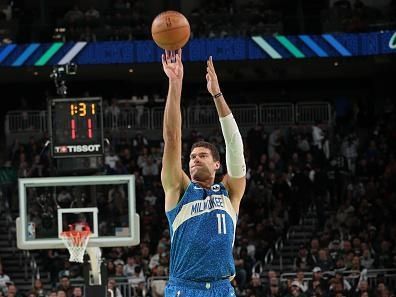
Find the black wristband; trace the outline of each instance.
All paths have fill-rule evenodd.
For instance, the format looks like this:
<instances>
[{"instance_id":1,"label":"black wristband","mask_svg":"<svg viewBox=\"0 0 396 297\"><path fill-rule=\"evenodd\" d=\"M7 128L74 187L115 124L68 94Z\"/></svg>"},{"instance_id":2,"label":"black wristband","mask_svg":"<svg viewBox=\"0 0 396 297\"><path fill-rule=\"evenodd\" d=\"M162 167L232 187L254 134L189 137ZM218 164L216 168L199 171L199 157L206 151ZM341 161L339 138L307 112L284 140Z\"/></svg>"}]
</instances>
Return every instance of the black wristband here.
<instances>
[{"instance_id":1,"label":"black wristband","mask_svg":"<svg viewBox=\"0 0 396 297\"><path fill-rule=\"evenodd\" d=\"M223 94L220 92L216 94L213 96L213 99L216 99L222 96Z\"/></svg>"}]
</instances>

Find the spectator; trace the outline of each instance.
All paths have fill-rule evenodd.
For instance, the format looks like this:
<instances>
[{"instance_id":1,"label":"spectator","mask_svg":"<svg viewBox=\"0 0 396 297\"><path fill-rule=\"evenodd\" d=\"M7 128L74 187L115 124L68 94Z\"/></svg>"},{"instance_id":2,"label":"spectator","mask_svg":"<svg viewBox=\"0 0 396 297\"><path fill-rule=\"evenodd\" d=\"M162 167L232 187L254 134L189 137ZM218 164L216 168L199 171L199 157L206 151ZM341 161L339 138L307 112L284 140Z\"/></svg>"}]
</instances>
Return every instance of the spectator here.
<instances>
[{"instance_id":1,"label":"spectator","mask_svg":"<svg viewBox=\"0 0 396 297\"><path fill-rule=\"evenodd\" d=\"M120 161L118 155L116 155L113 149L110 149L108 153L105 157L105 164L108 168L109 174L114 174L114 173L116 169L116 162Z\"/></svg>"},{"instance_id":2,"label":"spectator","mask_svg":"<svg viewBox=\"0 0 396 297\"><path fill-rule=\"evenodd\" d=\"M59 250L55 249L51 249L47 251L46 252L44 258L46 262L46 266L49 271L50 271L50 275L52 287L56 287L56 284L59 280L60 276L59 277L59 272L62 268L64 263Z\"/></svg>"},{"instance_id":3,"label":"spectator","mask_svg":"<svg viewBox=\"0 0 396 297\"><path fill-rule=\"evenodd\" d=\"M302 153L307 153L309 152L311 148L310 147L309 141L307 140L307 136L305 135L298 134L297 137L297 146L298 150Z\"/></svg>"},{"instance_id":4,"label":"spectator","mask_svg":"<svg viewBox=\"0 0 396 297\"><path fill-rule=\"evenodd\" d=\"M137 152L138 156L139 155L137 159L137 164L141 169L143 166L143 164L145 164L149 158L152 158L151 154L148 147L143 147L141 151Z\"/></svg>"},{"instance_id":5,"label":"spectator","mask_svg":"<svg viewBox=\"0 0 396 297\"><path fill-rule=\"evenodd\" d=\"M288 297L306 297L305 293L302 292L302 289L299 282L295 280L293 281L292 281L287 294L283 296Z\"/></svg>"},{"instance_id":6,"label":"spectator","mask_svg":"<svg viewBox=\"0 0 396 297\"><path fill-rule=\"evenodd\" d=\"M124 265L121 263L117 264L115 266L115 272L114 276L117 277L125 277L126 275L124 273L124 269L123 271Z\"/></svg>"},{"instance_id":7,"label":"spectator","mask_svg":"<svg viewBox=\"0 0 396 297\"><path fill-rule=\"evenodd\" d=\"M334 239L333 242L332 240L328 246L329 253L331 260L335 261L334 262L335 264L336 260L337 259L338 259L341 253L340 240L338 239Z\"/></svg>"},{"instance_id":8,"label":"spectator","mask_svg":"<svg viewBox=\"0 0 396 297\"><path fill-rule=\"evenodd\" d=\"M145 283L145 278L143 272L143 271L140 265L136 265L134 268L134 271L132 275L128 278L128 282L132 287L136 288L138 287L140 283Z\"/></svg>"},{"instance_id":9,"label":"spectator","mask_svg":"<svg viewBox=\"0 0 396 297\"><path fill-rule=\"evenodd\" d=\"M32 291L37 297L42 297L47 296L47 294L46 290L45 290L43 285L41 279L35 279L34 284Z\"/></svg>"},{"instance_id":10,"label":"spectator","mask_svg":"<svg viewBox=\"0 0 396 297\"><path fill-rule=\"evenodd\" d=\"M360 280L354 291L352 296L355 297L360 297L365 293L369 294L367 295L370 296L374 296L374 292L369 288L369 285L367 281L365 280Z\"/></svg>"},{"instance_id":11,"label":"spectator","mask_svg":"<svg viewBox=\"0 0 396 297\"><path fill-rule=\"evenodd\" d=\"M271 159L275 153L279 148L281 145L281 131L280 129L276 129L270 134L268 142L268 157Z\"/></svg>"},{"instance_id":12,"label":"spectator","mask_svg":"<svg viewBox=\"0 0 396 297\"><path fill-rule=\"evenodd\" d=\"M337 283L341 285L342 289L344 292L348 292L351 291L352 287L352 286L344 277L342 272L338 271L335 274L335 283ZM329 288L331 290L333 290L333 288L331 284Z\"/></svg>"},{"instance_id":13,"label":"spectator","mask_svg":"<svg viewBox=\"0 0 396 297\"><path fill-rule=\"evenodd\" d=\"M158 199L158 197L154 195L152 191L150 190L148 190L145 195L144 200L148 202L151 206L155 206Z\"/></svg>"},{"instance_id":14,"label":"spectator","mask_svg":"<svg viewBox=\"0 0 396 297\"><path fill-rule=\"evenodd\" d=\"M274 270L270 270L267 272L267 276L268 282L273 278L274 278L278 280L278 275L276 271Z\"/></svg>"},{"instance_id":15,"label":"spectator","mask_svg":"<svg viewBox=\"0 0 396 297\"><path fill-rule=\"evenodd\" d=\"M2 290L4 291L7 286L8 285L6 284L11 282L10 277L6 274L5 274L3 270L3 266L1 262L0 264L0 291Z\"/></svg>"},{"instance_id":16,"label":"spectator","mask_svg":"<svg viewBox=\"0 0 396 297\"><path fill-rule=\"evenodd\" d=\"M245 259L242 258L240 253L238 253L234 248L234 259L236 272L235 279L235 283L239 291L243 291L245 288L247 280L247 271L245 267Z\"/></svg>"},{"instance_id":17,"label":"spectator","mask_svg":"<svg viewBox=\"0 0 396 297\"><path fill-rule=\"evenodd\" d=\"M308 256L308 263L310 267L318 266L316 264L318 260L319 245L319 241L317 238L313 238L311 241L310 248Z\"/></svg>"},{"instance_id":18,"label":"spectator","mask_svg":"<svg viewBox=\"0 0 396 297\"><path fill-rule=\"evenodd\" d=\"M347 160L348 168L350 172L354 175L355 174L356 164L356 160L358 156L358 147L359 143L357 139L352 135L350 135L344 140L342 144L341 149L343 155Z\"/></svg>"},{"instance_id":19,"label":"spectator","mask_svg":"<svg viewBox=\"0 0 396 297\"><path fill-rule=\"evenodd\" d=\"M323 150L322 149L324 136L324 132L323 131L319 126L319 122L317 120L314 125L312 127L312 140L313 148L315 148L318 152Z\"/></svg>"},{"instance_id":20,"label":"spectator","mask_svg":"<svg viewBox=\"0 0 396 297\"><path fill-rule=\"evenodd\" d=\"M145 242L143 242L140 246L140 259L143 271L144 271L145 275L149 275L150 271L148 266L149 264L150 258L151 256L149 247L147 243Z\"/></svg>"},{"instance_id":21,"label":"spectator","mask_svg":"<svg viewBox=\"0 0 396 297\"><path fill-rule=\"evenodd\" d=\"M108 291L112 291L114 293L110 296L119 297L123 297L123 296L120 290L117 285L116 281L112 278L109 278L108 281L108 287L107 285Z\"/></svg>"},{"instance_id":22,"label":"spectator","mask_svg":"<svg viewBox=\"0 0 396 297\"><path fill-rule=\"evenodd\" d=\"M83 297L83 292L81 287L75 287L74 286L73 291L72 297Z\"/></svg>"},{"instance_id":23,"label":"spectator","mask_svg":"<svg viewBox=\"0 0 396 297\"><path fill-rule=\"evenodd\" d=\"M118 106L118 104L117 99L113 98L111 101L111 105L109 105L105 110L105 112L106 120L107 118L110 124L111 122L110 126L114 129L116 129L118 126L118 122L120 114L120 109Z\"/></svg>"},{"instance_id":24,"label":"spectator","mask_svg":"<svg viewBox=\"0 0 396 297\"><path fill-rule=\"evenodd\" d=\"M131 255L127 257L127 263L124 265L123 270L124 275L128 276L132 276L133 275L135 271L134 269L137 265L136 260L134 256Z\"/></svg>"},{"instance_id":25,"label":"spectator","mask_svg":"<svg viewBox=\"0 0 396 297\"><path fill-rule=\"evenodd\" d=\"M18 291L17 287L13 284L9 284L7 288L7 293L6 297L22 297L22 296Z\"/></svg>"},{"instance_id":26,"label":"spectator","mask_svg":"<svg viewBox=\"0 0 396 297\"><path fill-rule=\"evenodd\" d=\"M283 296L284 294L284 293L281 286L280 287L279 280L276 278L271 278L269 281L269 286L266 297L274 297Z\"/></svg>"},{"instance_id":27,"label":"spectator","mask_svg":"<svg viewBox=\"0 0 396 297\"><path fill-rule=\"evenodd\" d=\"M329 181L329 186L330 193L332 200L332 204L331 202L332 207L338 206L341 202L342 194L346 182L346 178L348 171L347 159L342 155L340 151L337 150L334 154L330 161L330 170L328 171L330 183Z\"/></svg>"},{"instance_id":28,"label":"spectator","mask_svg":"<svg viewBox=\"0 0 396 297\"><path fill-rule=\"evenodd\" d=\"M345 265L345 263L343 257L340 256L340 257L336 259L335 264L334 270L336 271L340 271L342 272L348 269L347 268Z\"/></svg>"},{"instance_id":29,"label":"spectator","mask_svg":"<svg viewBox=\"0 0 396 297\"><path fill-rule=\"evenodd\" d=\"M356 255L352 257L352 263L351 270L360 271L361 271L360 257Z\"/></svg>"},{"instance_id":30,"label":"spectator","mask_svg":"<svg viewBox=\"0 0 396 297\"><path fill-rule=\"evenodd\" d=\"M316 264L317 266L321 268L321 271L328 271L332 270L333 266L331 259L329 259L327 250L323 249L320 249L318 253L318 260Z\"/></svg>"},{"instance_id":31,"label":"spectator","mask_svg":"<svg viewBox=\"0 0 396 297\"><path fill-rule=\"evenodd\" d=\"M59 269L58 276L59 280L60 279L65 276L68 277L70 277L71 271L71 264L69 260L68 259L64 259L63 262L63 266L60 271Z\"/></svg>"},{"instance_id":32,"label":"spectator","mask_svg":"<svg viewBox=\"0 0 396 297\"><path fill-rule=\"evenodd\" d=\"M380 268L391 268L392 262L391 250L390 252L391 245L390 242L386 240L382 240L380 247L380 248L377 253L376 258L377 267Z\"/></svg>"},{"instance_id":33,"label":"spectator","mask_svg":"<svg viewBox=\"0 0 396 297\"><path fill-rule=\"evenodd\" d=\"M365 248L362 253L362 255L360 259L360 262L362 267L367 269L371 269L374 267L374 263L375 259L371 256L371 253L369 249L367 248Z\"/></svg>"},{"instance_id":34,"label":"spectator","mask_svg":"<svg viewBox=\"0 0 396 297\"><path fill-rule=\"evenodd\" d=\"M308 291L308 285L307 281L304 280L304 271L302 269L298 269L296 272L296 277L295 281L299 283L299 286L302 292L305 293Z\"/></svg>"},{"instance_id":35,"label":"spectator","mask_svg":"<svg viewBox=\"0 0 396 297\"><path fill-rule=\"evenodd\" d=\"M68 297L65 291L63 290L58 289L57 291L57 295L55 296L60 297Z\"/></svg>"},{"instance_id":36,"label":"spectator","mask_svg":"<svg viewBox=\"0 0 396 297\"><path fill-rule=\"evenodd\" d=\"M115 266L113 261L112 260L108 260L106 264L107 268L107 272L109 276L113 277L115 274Z\"/></svg>"},{"instance_id":37,"label":"spectator","mask_svg":"<svg viewBox=\"0 0 396 297\"><path fill-rule=\"evenodd\" d=\"M149 143L148 142L147 138L145 137L141 131L138 131L134 138L133 137L132 144L133 148L136 153L140 153L143 149L147 147Z\"/></svg>"},{"instance_id":38,"label":"spectator","mask_svg":"<svg viewBox=\"0 0 396 297\"><path fill-rule=\"evenodd\" d=\"M165 288L167 282L165 278L165 269L164 267L160 265L153 271L153 276L156 277L164 277L164 279L153 279L151 282L151 289L152 297L163 297Z\"/></svg>"},{"instance_id":39,"label":"spectator","mask_svg":"<svg viewBox=\"0 0 396 297\"><path fill-rule=\"evenodd\" d=\"M148 178L148 180L153 181L153 179L159 175L159 171L158 166L153 160L151 156L149 157L141 163L142 169L142 174L146 181Z\"/></svg>"},{"instance_id":40,"label":"spectator","mask_svg":"<svg viewBox=\"0 0 396 297\"><path fill-rule=\"evenodd\" d=\"M246 291L246 295L247 297L260 296L279 296L279 293L274 289L269 289L267 293L266 292L264 287L263 287L261 279L259 274L255 273L252 276L250 283ZM274 279L273 283L275 284L275 280L277 283L277 279L273 278ZM273 293L272 294L272 295L269 294Z\"/></svg>"},{"instance_id":41,"label":"spectator","mask_svg":"<svg viewBox=\"0 0 396 297\"><path fill-rule=\"evenodd\" d=\"M65 297L72 297L73 291L73 289L70 284L70 280L68 276L61 276L60 279L59 284L57 288L58 292L57 293L59 297L59 294L65 293Z\"/></svg>"},{"instance_id":42,"label":"spectator","mask_svg":"<svg viewBox=\"0 0 396 297\"><path fill-rule=\"evenodd\" d=\"M316 288L319 287L325 292L327 289L327 284L326 280L322 277L322 272L321 268L316 266L317 267L314 267L312 271L313 273L312 279L309 283L309 291L311 292L315 292Z\"/></svg>"},{"instance_id":43,"label":"spectator","mask_svg":"<svg viewBox=\"0 0 396 297\"><path fill-rule=\"evenodd\" d=\"M295 257L294 262L294 269L299 270L306 270L309 268L308 259L308 253L307 249L304 245L300 245L297 256Z\"/></svg>"},{"instance_id":44,"label":"spectator","mask_svg":"<svg viewBox=\"0 0 396 297\"><path fill-rule=\"evenodd\" d=\"M45 167L44 163L41 159L40 155L35 155L33 159L33 162L28 174L29 177L41 177L48 176L48 173Z\"/></svg>"}]
</instances>

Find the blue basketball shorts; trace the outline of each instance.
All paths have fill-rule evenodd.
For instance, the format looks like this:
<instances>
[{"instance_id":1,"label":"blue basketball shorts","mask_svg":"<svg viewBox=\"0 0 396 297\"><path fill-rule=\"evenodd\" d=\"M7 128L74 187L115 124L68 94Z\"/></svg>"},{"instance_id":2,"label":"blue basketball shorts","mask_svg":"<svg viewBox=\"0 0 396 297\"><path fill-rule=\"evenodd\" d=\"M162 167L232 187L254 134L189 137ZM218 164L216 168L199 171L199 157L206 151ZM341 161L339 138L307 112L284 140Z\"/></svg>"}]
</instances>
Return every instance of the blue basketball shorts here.
<instances>
[{"instance_id":1,"label":"blue basketball shorts","mask_svg":"<svg viewBox=\"0 0 396 297\"><path fill-rule=\"evenodd\" d=\"M189 281L171 277L169 280L165 289L165 297L236 297L235 292L233 287L228 279L212 282L199 282Z\"/></svg>"}]
</instances>

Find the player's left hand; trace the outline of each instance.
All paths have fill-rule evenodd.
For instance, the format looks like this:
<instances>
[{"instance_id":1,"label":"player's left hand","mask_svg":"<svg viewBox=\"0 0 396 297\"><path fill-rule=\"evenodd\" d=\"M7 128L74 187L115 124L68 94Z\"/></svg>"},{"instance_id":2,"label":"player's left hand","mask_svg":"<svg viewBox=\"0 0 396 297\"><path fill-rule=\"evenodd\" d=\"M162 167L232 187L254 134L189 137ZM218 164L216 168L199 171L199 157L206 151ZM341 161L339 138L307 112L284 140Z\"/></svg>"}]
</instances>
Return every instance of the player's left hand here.
<instances>
[{"instance_id":1,"label":"player's left hand","mask_svg":"<svg viewBox=\"0 0 396 297\"><path fill-rule=\"evenodd\" d=\"M183 78L183 65L181 60L181 56L182 50L180 49L177 51L165 51L165 54L162 54L162 63L164 71L170 80L182 80Z\"/></svg>"},{"instance_id":2,"label":"player's left hand","mask_svg":"<svg viewBox=\"0 0 396 297\"><path fill-rule=\"evenodd\" d=\"M220 89L219 84L215 70L212 57L211 55L207 61L207 72L206 76L207 84L207 88L210 94L213 96L221 92Z\"/></svg>"}]
</instances>

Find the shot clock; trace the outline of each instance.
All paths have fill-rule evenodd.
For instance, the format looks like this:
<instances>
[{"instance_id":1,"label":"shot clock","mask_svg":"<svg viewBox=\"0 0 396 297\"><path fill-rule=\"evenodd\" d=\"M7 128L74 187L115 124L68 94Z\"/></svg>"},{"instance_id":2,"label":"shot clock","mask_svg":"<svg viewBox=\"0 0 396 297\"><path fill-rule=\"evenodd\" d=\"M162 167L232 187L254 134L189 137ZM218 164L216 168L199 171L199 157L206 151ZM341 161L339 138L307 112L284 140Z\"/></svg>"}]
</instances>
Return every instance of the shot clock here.
<instances>
[{"instance_id":1,"label":"shot clock","mask_svg":"<svg viewBox=\"0 0 396 297\"><path fill-rule=\"evenodd\" d=\"M102 98L57 98L48 100L49 133L50 131L51 151L53 158L102 156L104 152L103 143L103 121Z\"/></svg>"}]
</instances>

